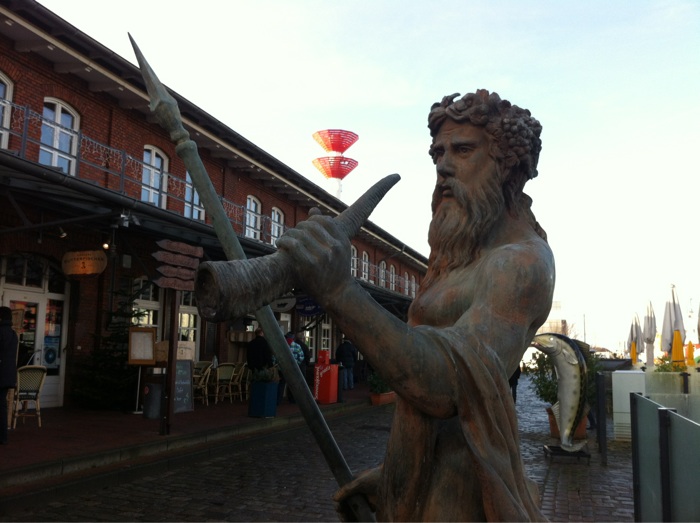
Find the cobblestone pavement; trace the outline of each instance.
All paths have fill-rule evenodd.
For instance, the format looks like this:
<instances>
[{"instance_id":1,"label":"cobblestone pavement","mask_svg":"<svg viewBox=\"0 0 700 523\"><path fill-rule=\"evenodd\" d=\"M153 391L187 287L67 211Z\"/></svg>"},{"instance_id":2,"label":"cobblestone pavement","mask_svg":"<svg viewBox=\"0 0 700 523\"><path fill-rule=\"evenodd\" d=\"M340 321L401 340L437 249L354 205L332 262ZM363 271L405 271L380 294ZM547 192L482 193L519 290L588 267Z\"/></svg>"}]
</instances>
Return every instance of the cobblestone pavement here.
<instances>
[{"instance_id":1,"label":"cobblestone pavement","mask_svg":"<svg viewBox=\"0 0 700 523\"><path fill-rule=\"evenodd\" d=\"M22 521L337 521L331 497L337 486L308 429L299 428L235 443L223 449L219 455L200 461L192 459L177 468L147 472L132 481L106 487L92 487L85 482L75 489L75 495L56 500L37 501L33 506L9 515L3 520ZM539 485L544 514L552 521L633 521L631 450L629 444L609 440L607 467L602 465L594 443L589 444L592 456L589 463L569 458L546 459L542 449L544 444L552 443L548 435L548 422L544 407L530 392L525 379L521 379L517 408L521 433L521 445L527 472ZM351 469L356 472L375 466L382 461L388 435L393 407L384 405L331 421L329 425Z\"/></svg>"}]
</instances>

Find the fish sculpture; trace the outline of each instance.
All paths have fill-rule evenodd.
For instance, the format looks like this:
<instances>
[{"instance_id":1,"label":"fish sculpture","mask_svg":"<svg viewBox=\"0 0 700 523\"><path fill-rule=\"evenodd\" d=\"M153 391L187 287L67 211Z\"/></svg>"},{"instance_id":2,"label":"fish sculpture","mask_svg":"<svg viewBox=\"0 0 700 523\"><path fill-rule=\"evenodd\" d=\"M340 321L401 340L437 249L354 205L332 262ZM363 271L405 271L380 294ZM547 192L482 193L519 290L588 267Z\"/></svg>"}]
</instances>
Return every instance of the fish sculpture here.
<instances>
[{"instance_id":1,"label":"fish sculpture","mask_svg":"<svg viewBox=\"0 0 700 523\"><path fill-rule=\"evenodd\" d=\"M586 405L587 369L584 356L580 348L575 341L563 335L555 333L546 333L536 335L530 344L552 358L558 382L558 402L552 407L559 427L562 449L571 452L579 450L583 444L574 444L573 438L575 429L586 412Z\"/></svg>"}]
</instances>

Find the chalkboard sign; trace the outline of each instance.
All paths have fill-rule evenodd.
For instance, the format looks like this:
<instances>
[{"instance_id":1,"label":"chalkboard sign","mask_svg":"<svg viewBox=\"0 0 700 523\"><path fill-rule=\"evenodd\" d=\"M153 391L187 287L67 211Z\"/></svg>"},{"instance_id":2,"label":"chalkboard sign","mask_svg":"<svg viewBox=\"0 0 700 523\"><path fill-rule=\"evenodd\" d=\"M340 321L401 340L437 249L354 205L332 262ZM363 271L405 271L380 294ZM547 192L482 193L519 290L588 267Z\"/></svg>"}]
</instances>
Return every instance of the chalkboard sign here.
<instances>
[{"instance_id":1,"label":"chalkboard sign","mask_svg":"<svg viewBox=\"0 0 700 523\"><path fill-rule=\"evenodd\" d=\"M174 385L174 407L173 412L176 413L191 411L193 410L193 385L192 381L193 371L193 362L190 360L177 360Z\"/></svg>"}]
</instances>

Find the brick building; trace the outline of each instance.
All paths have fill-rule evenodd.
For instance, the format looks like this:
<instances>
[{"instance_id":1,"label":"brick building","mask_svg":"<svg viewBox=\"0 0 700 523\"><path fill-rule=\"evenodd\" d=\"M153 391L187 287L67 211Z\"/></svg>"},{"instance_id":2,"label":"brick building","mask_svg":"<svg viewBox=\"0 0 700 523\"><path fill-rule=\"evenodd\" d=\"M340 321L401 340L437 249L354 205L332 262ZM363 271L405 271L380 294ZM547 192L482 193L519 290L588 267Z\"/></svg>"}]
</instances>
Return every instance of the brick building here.
<instances>
[{"instance_id":1,"label":"brick building","mask_svg":"<svg viewBox=\"0 0 700 523\"><path fill-rule=\"evenodd\" d=\"M152 257L162 239L203 247L203 260L221 260L225 258L210 221L174 144L152 117L140 70L32 0L0 0L0 285L2 304L23 311L19 363L30 361L49 367L42 403L46 407L70 403L79 365L103 346L118 313L130 316L127 322L156 329L156 340L168 340L168 293L154 283L161 275L157 269L162 263ZM311 206L335 216L348 206L174 92L185 126L198 147L201 158L248 258L274 253L276 239L289 227L306 218ZM352 273L380 304L403 319L424 273L427 259L369 221L353 240ZM216 324L204 321L198 313L193 292L183 290L179 307L179 339L190 343L195 360L241 361L255 323L253 315ZM310 305L303 291L297 290L272 306L282 328L305 330L314 359L319 350L335 349L340 335L324 312Z\"/></svg>"}]
</instances>

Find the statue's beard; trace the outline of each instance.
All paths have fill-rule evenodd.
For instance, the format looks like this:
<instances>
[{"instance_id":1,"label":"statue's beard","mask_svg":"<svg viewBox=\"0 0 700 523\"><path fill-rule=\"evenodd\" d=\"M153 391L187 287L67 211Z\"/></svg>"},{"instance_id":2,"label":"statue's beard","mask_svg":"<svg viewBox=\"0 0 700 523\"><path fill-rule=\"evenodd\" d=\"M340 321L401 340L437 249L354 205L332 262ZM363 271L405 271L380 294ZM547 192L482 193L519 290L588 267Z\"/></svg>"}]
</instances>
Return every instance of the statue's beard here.
<instances>
[{"instance_id":1,"label":"statue's beard","mask_svg":"<svg viewBox=\"0 0 700 523\"><path fill-rule=\"evenodd\" d=\"M505 202L498 176L492 176L483 187L474 193L468 195L463 184L454 178L449 178L435 188L432 201L433 217L430 225L428 241L431 248L428 271L421 285L421 290L427 289L431 283L442 275L456 268L465 267L472 263L478 256L481 248L496 222L501 217L505 207ZM445 186L450 187L455 204L441 205L442 191Z\"/></svg>"}]
</instances>

